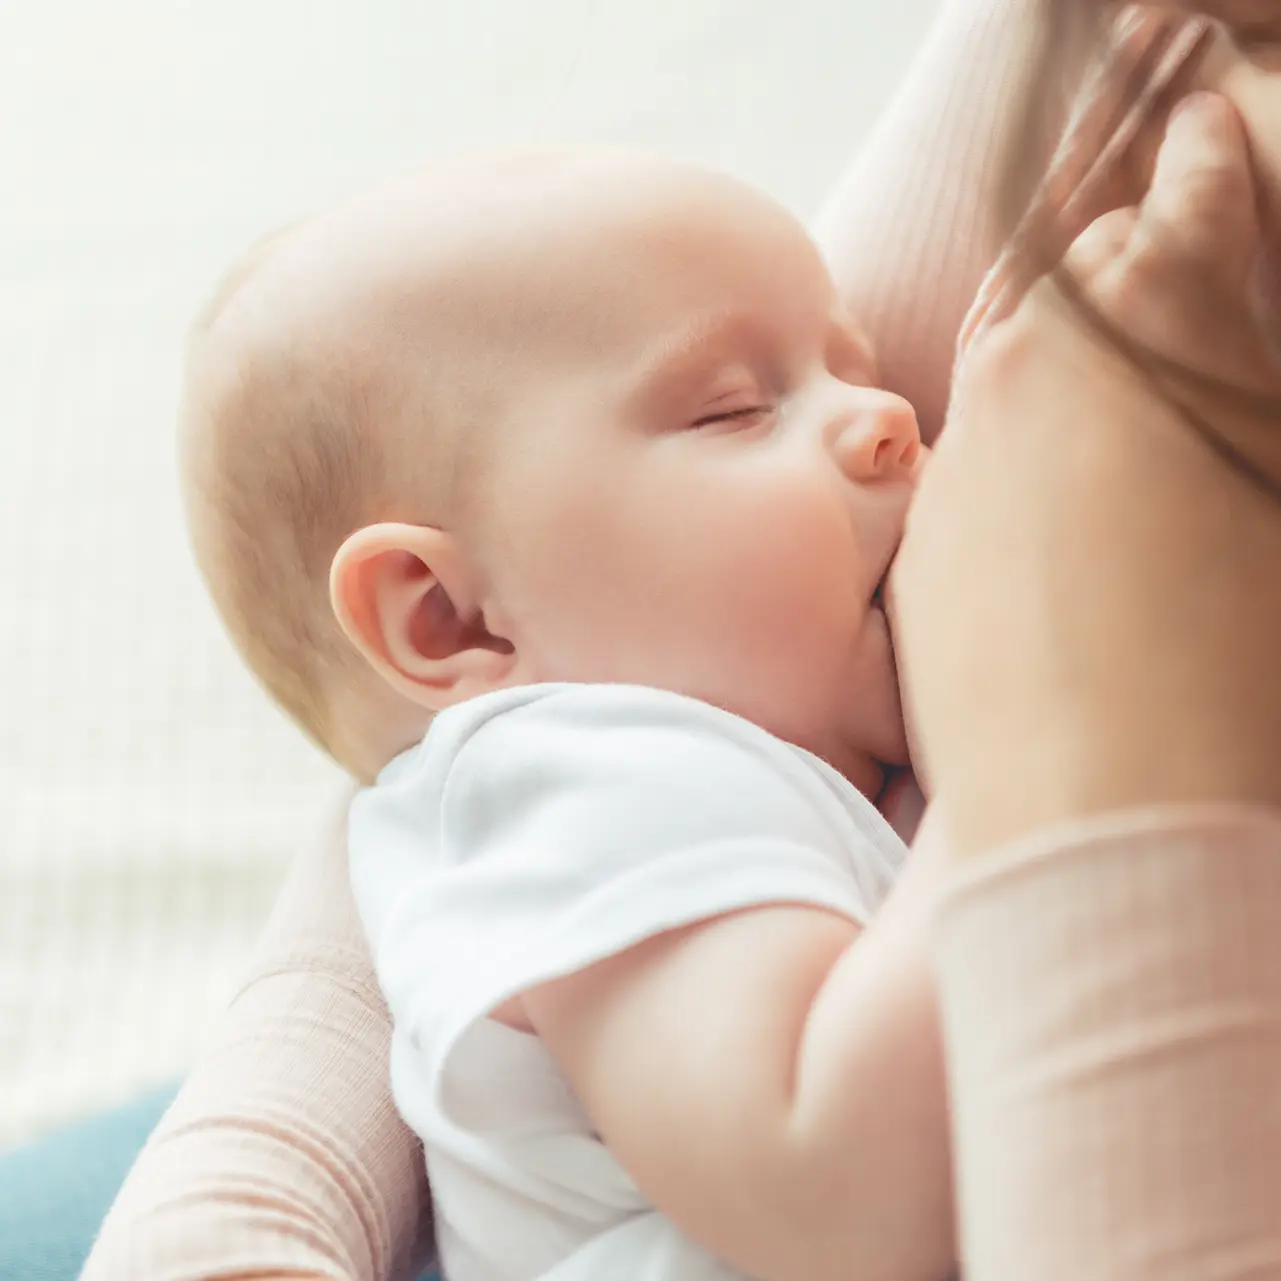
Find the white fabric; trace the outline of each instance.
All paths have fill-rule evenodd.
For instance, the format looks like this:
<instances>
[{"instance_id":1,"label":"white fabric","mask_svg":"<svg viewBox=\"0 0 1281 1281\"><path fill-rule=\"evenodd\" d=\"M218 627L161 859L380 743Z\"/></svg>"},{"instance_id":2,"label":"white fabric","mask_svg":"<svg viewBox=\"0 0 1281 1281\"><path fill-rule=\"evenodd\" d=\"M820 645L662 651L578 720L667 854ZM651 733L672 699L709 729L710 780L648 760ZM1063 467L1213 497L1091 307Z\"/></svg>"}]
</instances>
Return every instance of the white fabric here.
<instances>
[{"instance_id":1,"label":"white fabric","mask_svg":"<svg viewBox=\"0 0 1281 1281\"><path fill-rule=\"evenodd\" d=\"M868 801L828 764L729 713L676 694L634 686L544 685L494 693L445 712L421 744L400 757L352 805L350 836L353 886L393 1019L392 1083L400 1112L425 1142L444 1264L451 1281L499 1281L531 1277L671 1281L723 1275L723 1269L654 1212L592 1130L550 1055L538 1040L485 1017L506 1000L546 981L572 973L662 932L738 909L774 903L812 904L865 924L886 896L906 856L906 848Z\"/></svg>"}]
</instances>

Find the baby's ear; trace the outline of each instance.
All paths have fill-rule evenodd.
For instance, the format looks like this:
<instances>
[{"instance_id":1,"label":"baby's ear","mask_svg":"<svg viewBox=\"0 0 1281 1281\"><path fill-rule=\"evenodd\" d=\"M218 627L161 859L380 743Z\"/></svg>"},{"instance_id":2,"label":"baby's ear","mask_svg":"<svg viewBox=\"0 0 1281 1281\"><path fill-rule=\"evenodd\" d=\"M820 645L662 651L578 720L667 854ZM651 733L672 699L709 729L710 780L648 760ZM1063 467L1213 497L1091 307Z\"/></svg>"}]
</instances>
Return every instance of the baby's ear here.
<instances>
[{"instance_id":1,"label":"baby's ear","mask_svg":"<svg viewBox=\"0 0 1281 1281\"><path fill-rule=\"evenodd\" d=\"M366 659L400 694L434 711L507 684L515 662L512 643L489 632L476 601L475 576L452 535L433 527L385 523L366 527L349 536L333 559L330 576L330 602L343 631Z\"/></svg>"}]
</instances>

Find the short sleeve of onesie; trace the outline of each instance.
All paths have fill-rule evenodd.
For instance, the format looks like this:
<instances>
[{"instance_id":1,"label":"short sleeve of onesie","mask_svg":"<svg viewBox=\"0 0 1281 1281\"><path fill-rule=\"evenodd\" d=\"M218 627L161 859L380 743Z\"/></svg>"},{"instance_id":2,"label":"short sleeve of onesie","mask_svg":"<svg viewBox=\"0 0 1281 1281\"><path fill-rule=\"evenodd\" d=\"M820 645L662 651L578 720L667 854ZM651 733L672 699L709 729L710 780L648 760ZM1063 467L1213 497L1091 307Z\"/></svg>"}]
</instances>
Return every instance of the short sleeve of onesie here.
<instances>
[{"instance_id":1,"label":"short sleeve of onesie","mask_svg":"<svg viewBox=\"0 0 1281 1281\"><path fill-rule=\"evenodd\" d=\"M443 713L420 745L398 758L353 804L350 832L353 885L392 1017L427 1061L442 1111L451 1114L450 1058L457 1046L504 1000L543 982L575 972L659 933L735 910L775 903L811 904L865 923L892 885L906 851L872 806L827 764L737 717L687 697L631 686L547 685L500 692Z\"/></svg>"}]
</instances>

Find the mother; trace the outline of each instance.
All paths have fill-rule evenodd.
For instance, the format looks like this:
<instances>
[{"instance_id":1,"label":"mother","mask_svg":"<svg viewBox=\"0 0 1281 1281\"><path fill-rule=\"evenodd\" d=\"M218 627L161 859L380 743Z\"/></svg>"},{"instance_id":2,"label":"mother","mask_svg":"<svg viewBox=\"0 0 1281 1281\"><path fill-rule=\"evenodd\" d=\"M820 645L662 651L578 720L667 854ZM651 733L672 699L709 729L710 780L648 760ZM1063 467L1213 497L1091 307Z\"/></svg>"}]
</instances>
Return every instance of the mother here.
<instances>
[{"instance_id":1,"label":"mother","mask_svg":"<svg viewBox=\"0 0 1281 1281\"><path fill-rule=\"evenodd\" d=\"M1009 332L1039 341L995 343L961 392L969 411L922 498L900 580L907 672L925 754L960 853L979 867L959 890L950 882L941 935L941 975L958 1099L962 1207L970 1271L985 1278L1058 1271L1140 1276L1143 1259L1162 1262L1167 1236L1117 1238L1152 1220L1149 1192L1196 1212L1162 1220L1210 1224L1215 1246L1257 1245L1263 1222L1223 1171L1248 1138L1236 1113L1196 1132L1170 1124L1117 1133L1122 1101L1143 1101L1129 1116L1151 1122L1151 1080L1134 1067L1133 1047L1110 1039L1119 1026L1153 1030L1199 963L1230 971L1193 1006L1194 1031L1223 1029L1222 993L1255 1052L1281 1001L1247 980L1266 971L1257 948L1281 919L1281 825L1259 806L1276 806L1268 763L1281 755L1281 714L1270 699L1242 700L1240 678L1225 701L1188 701L1188 670L1267 680L1261 653L1281 643L1281 611L1215 629L1147 586L1169 558L1222 588L1219 600L1237 608L1247 591L1263 601L1273 565L1204 556L1194 537L1170 553L1159 537L1186 527L1234 539L1237 524L1181 522L1176 504L1190 492L1213 513L1242 498L1236 473L1179 428L1154 394L1120 360L1081 382L1077 368L1098 369L1097 338L1037 296ZM387 1027L346 887L339 814L294 869L269 927L258 969L229 1012L220 1044L198 1068L141 1157L104 1229L86 1278L209 1277L382 1278L411 1276L430 1252L428 1197L418 1145L394 1114L385 1086ZM999 196L1020 82L1037 48L1042 8L1035 0L950 0L912 75L822 219L822 232L853 311L871 320L888 381L916 404L927 432L941 426L959 323L1001 240ZM1225 42L1201 71L1234 94L1251 124L1263 171L1281 174L1281 124L1273 128L1267 74ZM1165 1123L1208 1097L1205 1081L1257 1087L1220 1038L1190 1064L1161 1040L1172 1065ZM1060 468L1061 442L1082 422L1122 429L1131 419L1152 427L1112 454L1100 502L1085 432L1075 467ZM1063 558L1067 512L1078 512L1109 608L1065 609L1040 588L1069 564L1075 588L1100 590L1083 557ZM1207 1204L1201 1182L1161 1183L1173 1161L1154 1161L1151 1135L1179 1144L1209 1132L1216 1192ZM1137 1219L1109 1220L1109 1199L1061 1196L1111 1163ZM1151 637L1168 679L1126 683L1107 669L1132 653L1134 636ZM1059 51L1065 86L1080 80L1091 24L1075 21ZM1281 511L1256 502L1244 545L1264 557ZM1059 626L1069 617L1080 628L1092 666L1063 668ZM1018 1136L1050 1115L1074 1142L1023 1150ZM1281 1135L1259 1124L1252 1174L1272 1175L1265 1158L1281 1155ZM1144 810L1189 798L1248 803L1249 809ZM1169 721L1175 767L1151 749L1154 713ZM978 616L986 632L943 650L935 638ZM1039 1079L1071 1088L1017 1091L1030 1054ZM987 864L983 852L1015 836L1033 843ZM1066 1017L1026 1026L1049 994ZM1038 423L1025 448L1008 450L1018 420ZM1092 981L1113 1000L1073 1006ZM1181 934L1158 928L1172 916L1143 909L1169 901ZM1121 902L1119 916L1073 908ZM1082 1039L1099 1072L1079 1072ZM1060 101L1039 146L1063 121ZM1024 530L1015 555L1003 530ZM1080 1113L1099 1128L1064 1126ZM1013 936L1026 912L1037 928ZM1237 922L1226 949L1223 920Z\"/></svg>"}]
</instances>

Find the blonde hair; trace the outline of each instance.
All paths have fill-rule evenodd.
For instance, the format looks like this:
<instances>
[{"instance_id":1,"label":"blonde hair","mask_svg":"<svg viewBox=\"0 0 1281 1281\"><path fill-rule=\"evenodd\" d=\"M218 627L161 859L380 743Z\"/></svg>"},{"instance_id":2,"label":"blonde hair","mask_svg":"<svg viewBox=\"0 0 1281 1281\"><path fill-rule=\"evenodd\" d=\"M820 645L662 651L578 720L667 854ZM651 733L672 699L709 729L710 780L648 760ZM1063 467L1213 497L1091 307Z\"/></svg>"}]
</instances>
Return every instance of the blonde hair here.
<instances>
[{"instance_id":1,"label":"blonde hair","mask_svg":"<svg viewBox=\"0 0 1281 1281\"><path fill-rule=\"evenodd\" d=\"M227 316L289 227L258 242L232 269L196 319L189 334L181 428L185 497L196 560L233 644L269 694L315 743L355 774L356 745L344 739L335 703L341 691L364 685L373 676L338 626L329 602L329 567L344 538L367 521L370 497L381 490L385 469L376 433L365 428L366 389L362 374L330 349L311 350L295 336L247 342L228 337Z\"/></svg>"}]
</instances>

